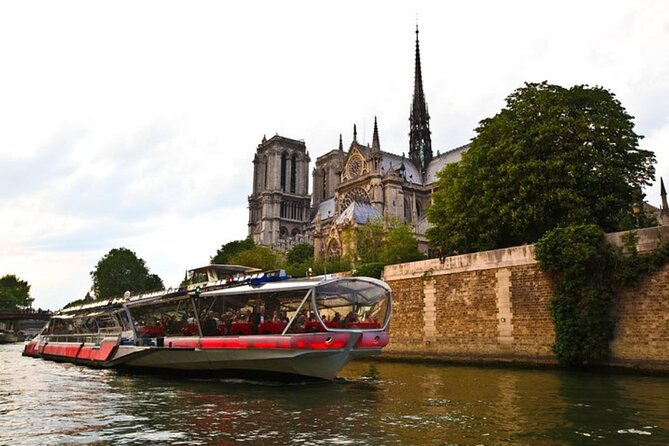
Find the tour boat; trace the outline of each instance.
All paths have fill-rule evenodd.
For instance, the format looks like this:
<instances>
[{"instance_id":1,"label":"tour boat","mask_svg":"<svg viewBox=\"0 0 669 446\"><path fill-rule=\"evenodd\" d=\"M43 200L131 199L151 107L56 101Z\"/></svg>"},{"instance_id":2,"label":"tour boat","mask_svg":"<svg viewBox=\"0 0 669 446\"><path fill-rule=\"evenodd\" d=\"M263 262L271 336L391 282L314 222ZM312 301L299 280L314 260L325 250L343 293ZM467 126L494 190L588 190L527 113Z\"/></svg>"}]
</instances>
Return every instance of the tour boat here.
<instances>
[{"instance_id":1,"label":"tour boat","mask_svg":"<svg viewBox=\"0 0 669 446\"><path fill-rule=\"evenodd\" d=\"M39 335L25 346L23 355L104 368L131 368L191 375L208 374L240 376L303 377L332 380L350 359L378 354L389 341L387 329L391 316L391 290L384 281L363 277L340 277L333 275L293 279L280 270L265 272L237 265L210 265L190 271L190 284L149 294L132 295L127 291L123 297L64 309L54 314Z\"/></svg>"}]
</instances>

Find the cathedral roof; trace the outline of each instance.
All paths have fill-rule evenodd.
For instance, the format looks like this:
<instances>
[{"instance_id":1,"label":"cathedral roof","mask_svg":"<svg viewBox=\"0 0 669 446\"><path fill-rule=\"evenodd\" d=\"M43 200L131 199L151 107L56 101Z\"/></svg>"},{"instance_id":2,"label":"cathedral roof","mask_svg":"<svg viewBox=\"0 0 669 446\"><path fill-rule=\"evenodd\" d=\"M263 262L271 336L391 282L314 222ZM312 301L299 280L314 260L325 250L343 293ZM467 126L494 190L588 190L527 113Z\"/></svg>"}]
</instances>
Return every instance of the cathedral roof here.
<instances>
[{"instance_id":1,"label":"cathedral roof","mask_svg":"<svg viewBox=\"0 0 669 446\"><path fill-rule=\"evenodd\" d=\"M422 184L421 174L411 160L402 156L382 151L382 169L384 174L388 172L391 168L396 171L400 169L404 166L404 176L407 182L408 181L415 184Z\"/></svg>"},{"instance_id":2,"label":"cathedral roof","mask_svg":"<svg viewBox=\"0 0 669 446\"><path fill-rule=\"evenodd\" d=\"M432 159L427 169L426 174L425 185L437 182L437 173L443 169L446 165L460 161L463 152L464 152L470 147L467 145L463 145L442 154Z\"/></svg>"},{"instance_id":3,"label":"cathedral roof","mask_svg":"<svg viewBox=\"0 0 669 446\"><path fill-rule=\"evenodd\" d=\"M333 197L319 203L318 207L316 211L312 217L312 224L316 219L320 214L320 219L324 220L331 217L335 215L335 201L334 197Z\"/></svg>"},{"instance_id":4,"label":"cathedral roof","mask_svg":"<svg viewBox=\"0 0 669 446\"><path fill-rule=\"evenodd\" d=\"M371 220L382 218L382 213L376 208L370 204L353 201L336 219L336 224L339 225L350 223L364 224Z\"/></svg>"}]
</instances>

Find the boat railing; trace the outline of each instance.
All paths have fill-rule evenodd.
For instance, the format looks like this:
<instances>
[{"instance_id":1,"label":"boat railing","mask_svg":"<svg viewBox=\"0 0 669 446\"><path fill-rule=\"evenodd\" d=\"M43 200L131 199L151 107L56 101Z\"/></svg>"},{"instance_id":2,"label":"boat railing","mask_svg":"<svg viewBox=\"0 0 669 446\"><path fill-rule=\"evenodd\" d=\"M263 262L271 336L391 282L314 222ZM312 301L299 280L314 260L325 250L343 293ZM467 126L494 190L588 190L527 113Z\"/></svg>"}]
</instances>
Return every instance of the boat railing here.
<instances>
[{"instance_id":1,"label":"boat railing","mask_svg":"<svg viewBox=\"0 0 669 446\"><path fill-rule=\"evenodd\" d=\"M42 335L42 339L46 342L56 342L79 343L90 343L99 345L104 338L111 337L117 337L121 335L117 332L101 332L95 333L84 333L62 334L52 334Z\"/></svg>"}]
</instances>

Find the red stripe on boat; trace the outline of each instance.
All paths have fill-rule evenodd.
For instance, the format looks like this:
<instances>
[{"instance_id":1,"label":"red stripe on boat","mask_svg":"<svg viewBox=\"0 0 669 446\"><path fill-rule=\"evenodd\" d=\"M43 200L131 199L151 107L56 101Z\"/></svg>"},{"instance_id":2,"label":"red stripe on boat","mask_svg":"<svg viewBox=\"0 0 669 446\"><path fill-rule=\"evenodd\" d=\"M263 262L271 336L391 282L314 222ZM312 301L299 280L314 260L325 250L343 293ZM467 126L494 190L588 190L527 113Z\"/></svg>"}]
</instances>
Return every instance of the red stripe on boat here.
<instances>
[{"instance_id":1,"label":"red stripe on boat","mask_svg":"<svg viewBox=\"0 0 669 446\"><path fill-rule=\"evenodd\" d=\"M254 336L232 337L206 337L200 339L200 348L205 349L289 349L308 350L339 349L344 348L347 344L350 337L350 333L320 333L316 334L311 334L284 336Z\"/></svg>"}]
</instances>

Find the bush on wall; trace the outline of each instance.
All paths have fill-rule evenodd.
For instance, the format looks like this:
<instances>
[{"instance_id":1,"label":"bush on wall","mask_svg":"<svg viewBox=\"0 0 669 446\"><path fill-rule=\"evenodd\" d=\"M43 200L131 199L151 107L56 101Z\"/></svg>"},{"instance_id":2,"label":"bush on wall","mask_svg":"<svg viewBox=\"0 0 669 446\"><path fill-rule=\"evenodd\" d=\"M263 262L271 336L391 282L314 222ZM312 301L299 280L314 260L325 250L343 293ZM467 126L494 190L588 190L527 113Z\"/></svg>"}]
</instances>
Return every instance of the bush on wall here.
<instances>
[{"instance_id":1,"label":"bush on wall","mask_svg":"<svg viewBox=\"0 0 669 446\"><path fill-rule=\"evenodd\" d=\"M555 324L556 339L553 349L561 363L572 366L577 366L605 359L609 356L609 344L613 336L614 324L611 314L611 308L614 300L613 273L616 257L611 245L607 242L603 231L594 225L574 225L566 227L557 228L546 233L536 244L536 256L542 269L555 279L554 293L550 305L550 311Z\"/></svg>"}]
</instances>

